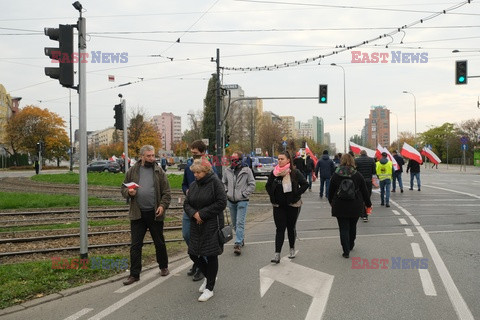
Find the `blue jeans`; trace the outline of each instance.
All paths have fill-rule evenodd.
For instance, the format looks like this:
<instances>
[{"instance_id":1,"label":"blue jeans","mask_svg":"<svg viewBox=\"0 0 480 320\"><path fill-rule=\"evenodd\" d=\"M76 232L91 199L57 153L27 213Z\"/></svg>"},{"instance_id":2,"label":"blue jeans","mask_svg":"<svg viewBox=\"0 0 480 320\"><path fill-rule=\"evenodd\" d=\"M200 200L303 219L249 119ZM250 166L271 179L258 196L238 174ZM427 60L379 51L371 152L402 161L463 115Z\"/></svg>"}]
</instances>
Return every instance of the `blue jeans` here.
<instances>
[{"instance_id":1,"label":"blue jeans","mask_svg":"<svg viewBox=\"0 0 480 320\"><path fill-rule=\"evenodd\" d=\"M417 173L410 172L410 189L413 189L414 180L414 176L416 178L417 182L418 189L420 190L421 187L420 174L419 172Z\"/></svg>"},{"instance_id":2,"label":"blue jeans","mask_svg":"<svg viewBox=\"0 0 480 320\"><path fill-rule=\"evenodd\" d=\"M189 244L190 236L190 222L191 224L190 217L184 212L183 211L182 226L182 235L188 247Z\"/></svg>"},{"instance_id":3,"label":"blue jeans","mask_svg":"<svg viewBox=\"0 0 480 320\"><path fill-rule=\"evenodd\" d=\"M311 191L312 185L312 172L306 174L306 178L309 184L309 188Z\"/></svg>"},{"instance_id":4,"label":"blue jeans","mask_svg":"<svg viewBox=\"0 0 480 320\"><path fill-rule=\"evenodd\" d=\"M240 201L235 203L228 201L228 206L230 211L232 226L235 231L235 244L243 244L244 240L244 235L246 219L248 203L248 201Z\"/></svg>"},{"instance_id":5,"label":"blue jeans","mask_svg":"<svg viewBox=\"0 0 480 320\"><path fill-rule=\"evenodd\" d=\"M325 186L325 195L328 199L329 193L328 193L330 182L330 178L322 178L321 176L320 181L320 197L322 197L324 193L324 184Z\"/></svg>"},{"instance_id":6,"label":"blue jeans","mask_svg":"<svg viewBox=\"0 0 480 320\"><path fill-rule=\"evenodd\" d=\"M384 204L384 203L389 204L390 192L391 181L390 179L386 179L384 180L380 180L381 198L381 203Z\"/></svg>"},{"instance_id":7,"label":"blue jeans","mask_svg":"<svg viewBox=\"0 0 480 320\"><path fill-rule=\"evenodd\" d=\"M397 171L393 173L393 179L392 190L395 191L396 189L396 180L398 180L399 187L402 191L403 190L402 173L401 171Z\"/></svg>"}]
</instances>

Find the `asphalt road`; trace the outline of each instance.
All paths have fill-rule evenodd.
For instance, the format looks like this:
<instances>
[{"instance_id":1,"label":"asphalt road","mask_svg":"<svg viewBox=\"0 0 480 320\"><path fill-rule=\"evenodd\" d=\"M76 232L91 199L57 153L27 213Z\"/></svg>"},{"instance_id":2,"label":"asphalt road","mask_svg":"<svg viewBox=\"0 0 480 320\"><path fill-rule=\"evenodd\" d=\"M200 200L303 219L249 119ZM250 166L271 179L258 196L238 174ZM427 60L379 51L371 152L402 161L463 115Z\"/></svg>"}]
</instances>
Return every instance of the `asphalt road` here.
<instances>
[{"instance_id":1,"label":"asphalt road","mask_svg":"<svg viewBox=\"0 0 480 320\"><path fill-rule=\"evenodd\" d=\"M404 173L405 193L392 193L390 208L380 207L380 196L376 193L372 194L373 212L368 224L359 221L357 242L348 260L342 257L336 220L331 217L328 201L318 198L318 184L303 196L304 202L297 225L298 239L296 246L297 258L290 260L285 258L278 266L270 263L274 250L274 225L269 204L250 204L265 208L264 220L258 219L248 225L245 246L241 256L234 256L232 246L228 245L219 260L220 268L213 298L204 303L197 302L199 284L185 275L192 263L187 259L181 259L170 264L171 275L161 278L156 267L143 273L141 281L129 287L122 286L121 279L71 295L48 297L54 300L29 307L21 311L6 315L2 319L278 319L480 319L480 306L477 301L480 294L480 209L480 175L478 171L464 173L453 169L448 170L422 169L422 191L408 190L408 176ZM281 254L285 257L288 253L287 241Z\"/></svg>"}]
</instances>

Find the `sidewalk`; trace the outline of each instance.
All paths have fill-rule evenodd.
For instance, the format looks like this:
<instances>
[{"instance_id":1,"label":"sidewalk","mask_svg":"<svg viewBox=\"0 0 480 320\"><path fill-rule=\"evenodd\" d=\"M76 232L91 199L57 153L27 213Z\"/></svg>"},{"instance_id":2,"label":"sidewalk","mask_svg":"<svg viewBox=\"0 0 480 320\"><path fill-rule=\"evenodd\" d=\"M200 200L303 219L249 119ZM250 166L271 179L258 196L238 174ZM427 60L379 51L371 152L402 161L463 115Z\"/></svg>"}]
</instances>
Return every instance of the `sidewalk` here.
<instances>
[{"instance_id":1,"label":"sidewalk","mask_svg":"<svg viewBox=\"0 0 480 320\"><path fill-rule=\"evenodd\" d=\"M457 173L472 174L480 174L480 167L471 165L469 167L467 164L466 168L461 165L455 164L448 164L441 163L438 165L438 169L434 167L433 169L432 167L432 163L428 162L425 167L425 163L421 165L421 171L422 173L431 172L452 173L459 174ZM405 171L406 170L406 166L405 165L404 170Z\"/></svg>"}]
</instances>

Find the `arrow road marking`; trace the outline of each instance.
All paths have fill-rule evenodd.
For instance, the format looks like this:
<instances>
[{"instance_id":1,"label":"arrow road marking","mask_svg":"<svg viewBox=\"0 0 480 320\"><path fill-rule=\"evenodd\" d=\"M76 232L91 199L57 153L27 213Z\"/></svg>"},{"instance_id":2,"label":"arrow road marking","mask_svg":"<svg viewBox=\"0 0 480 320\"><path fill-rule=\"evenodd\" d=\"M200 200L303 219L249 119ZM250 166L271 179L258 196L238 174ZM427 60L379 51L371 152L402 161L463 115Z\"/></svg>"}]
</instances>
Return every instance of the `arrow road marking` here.
<instances>
[{"instance_id":1,"label":"arrow road marking","mask_svg":"<svg viewBox=\"0 0 480 320\"><path fill-rule=\"evenodd\" d=\"M260 269L260 294L262 298L275 281L277 281L313 297L312 302L307 313L306 320L321 319L325 310L333 282L334 276L329 274L306 267L293 263L289 258L283 257L280 264L268 265Z\"/></svg>"}]
</instances>

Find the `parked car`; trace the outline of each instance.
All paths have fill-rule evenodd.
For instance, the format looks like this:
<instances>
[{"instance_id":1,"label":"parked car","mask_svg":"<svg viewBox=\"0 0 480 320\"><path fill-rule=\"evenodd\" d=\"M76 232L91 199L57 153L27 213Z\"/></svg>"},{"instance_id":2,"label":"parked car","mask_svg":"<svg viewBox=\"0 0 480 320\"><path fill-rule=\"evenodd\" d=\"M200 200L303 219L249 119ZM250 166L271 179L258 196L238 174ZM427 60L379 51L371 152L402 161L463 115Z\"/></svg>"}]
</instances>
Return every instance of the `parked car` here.
<instances>
[{"instance_id":1,"label":"parked car","mask_svg":"<svg viewBox=\"0 0 480 320\"><path fill-rule=\"evenodd\" d=\"M254 176L254 177L261 176L268 176L273 169L276 164L276 162L274 158L270 157L252 157L252 169Z\"/></svg>"},{"instance_id":2,"label":"parked car","mask_svg":"<svg viewBox=\"0 0 480 320\"><path fill-rule=\"evenodd\" d=\"M120 166L116 161L108 160L103 160L99 161L95 161L91 163L87 166L87 172L112 172L117 173L121 171L121 167Z\"/></svg>"}]
</instances>

